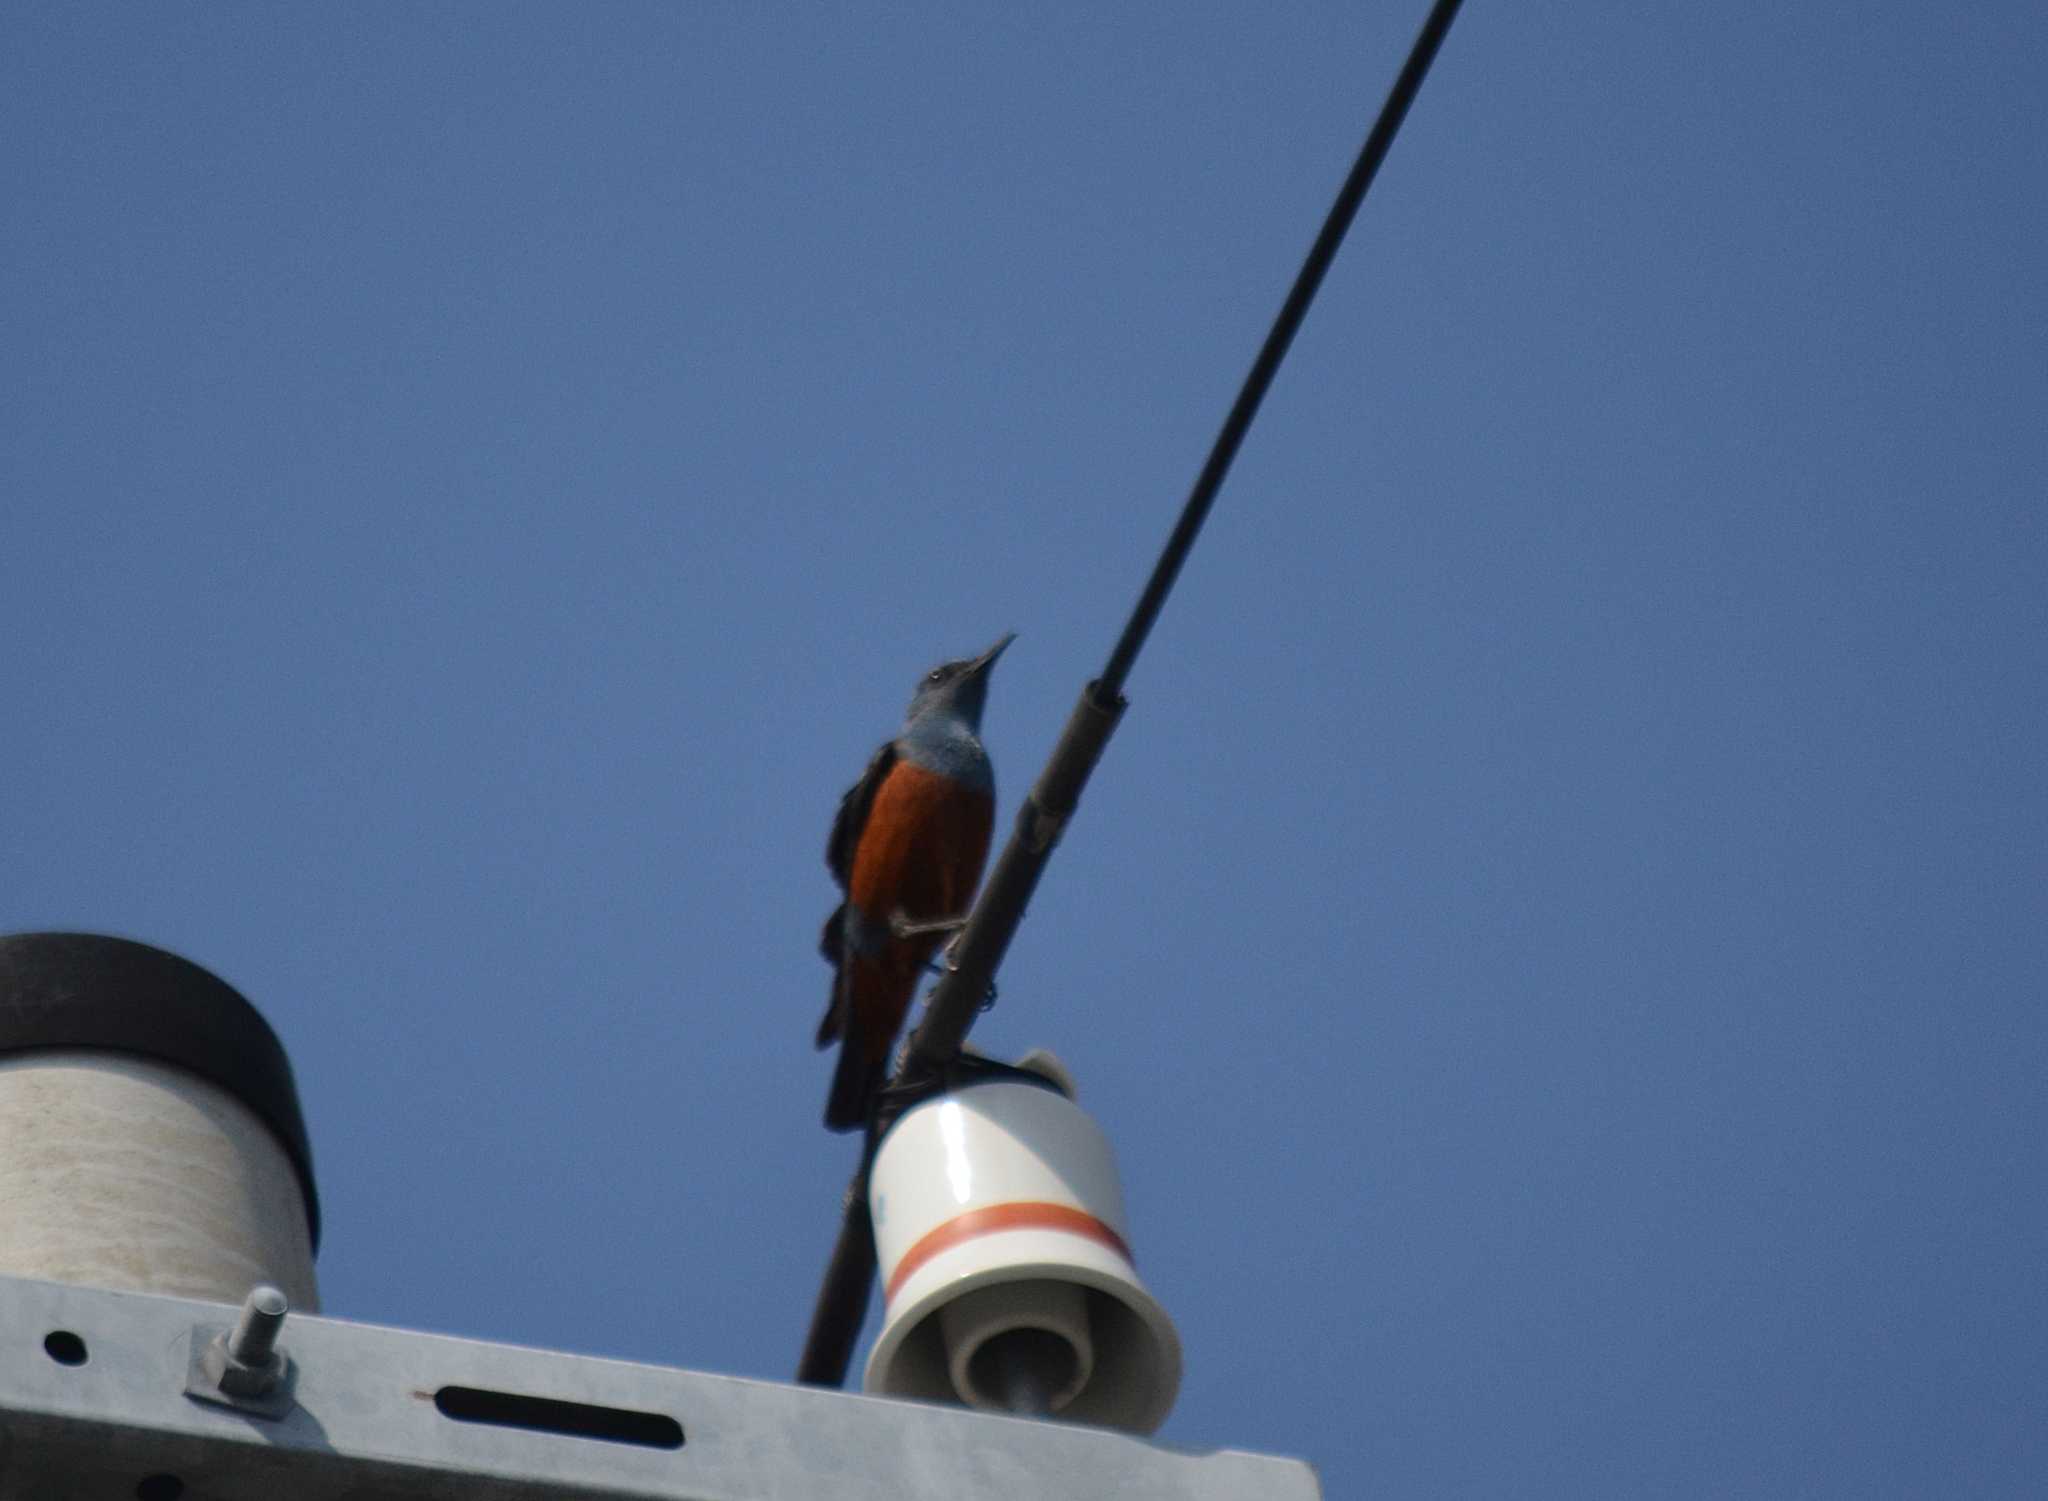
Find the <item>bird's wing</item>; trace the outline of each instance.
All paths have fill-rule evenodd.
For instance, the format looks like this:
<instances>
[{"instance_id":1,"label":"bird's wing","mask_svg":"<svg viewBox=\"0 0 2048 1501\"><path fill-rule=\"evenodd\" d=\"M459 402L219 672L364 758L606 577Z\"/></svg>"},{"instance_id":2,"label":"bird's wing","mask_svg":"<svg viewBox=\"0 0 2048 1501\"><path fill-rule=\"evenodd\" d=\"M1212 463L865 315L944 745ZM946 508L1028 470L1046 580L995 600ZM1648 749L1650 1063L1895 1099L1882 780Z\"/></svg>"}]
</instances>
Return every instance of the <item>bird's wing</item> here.
<instances>
[{"instance_id":1,"label":"bird's wing","mask_svg":"<svg viewBox=\"0 0 2048 1501\"><path fill-rule=\"evenodd\" d=\"M855 851L868 818L877 791L897 760L896 744L892 741L883 745L874 755L861 778L844 794L828 840L825 862L842 890L849 886Z\"/></svg>"}]
</instances>

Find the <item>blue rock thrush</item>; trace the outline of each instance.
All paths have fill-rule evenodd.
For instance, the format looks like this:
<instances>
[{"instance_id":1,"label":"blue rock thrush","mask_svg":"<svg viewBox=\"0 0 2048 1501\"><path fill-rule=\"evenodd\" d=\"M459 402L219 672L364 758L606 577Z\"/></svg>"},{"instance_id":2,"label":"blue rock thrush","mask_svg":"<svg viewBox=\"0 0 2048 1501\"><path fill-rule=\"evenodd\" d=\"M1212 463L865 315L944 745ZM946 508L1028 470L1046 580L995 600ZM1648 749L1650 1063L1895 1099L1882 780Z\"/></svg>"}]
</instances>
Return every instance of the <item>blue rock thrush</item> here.
<instances>
[{"instance_id":1,"label":"blue rock thrush","mask_svg":"<svg viewBox=\"0 0 2048 1501\"><path fill-rule=\"evenodd\" d=\"M978 736L991 668L1015 634L1009 633L978 657L944 663L921 678L900 733L875 754L861 779L844 795L828 841L827 864L846 897L825 923L820 950L835 969L830 1002L815 1039L820 1049L844 1039L824 1117L829 1130L856 1130L868 1123L896 1033L942 934L965 919L985 861L994 822L993 768Z\"/></svg>"}]
</instances>

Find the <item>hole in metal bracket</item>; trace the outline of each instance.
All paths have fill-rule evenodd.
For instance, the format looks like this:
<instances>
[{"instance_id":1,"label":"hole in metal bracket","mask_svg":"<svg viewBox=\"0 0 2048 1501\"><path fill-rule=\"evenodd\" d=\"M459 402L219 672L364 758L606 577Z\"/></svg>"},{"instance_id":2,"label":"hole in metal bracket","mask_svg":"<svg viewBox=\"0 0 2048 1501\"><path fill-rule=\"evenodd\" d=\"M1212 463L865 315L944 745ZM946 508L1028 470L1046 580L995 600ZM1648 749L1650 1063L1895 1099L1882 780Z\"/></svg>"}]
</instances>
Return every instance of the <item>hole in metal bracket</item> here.
<instances>
[{"instance_id":1,"label":"hole in metal bracket","mask_svg":"<svg viewBox=\"0 0 2048 1501\"><path fill-rule=\"evenodd\" d=\"M49 1333L43 1343L46 1354L54 1361L67 1366L83 1365L89 1357L84 1339L72 1331L59 1329Z\"/></svg>"},{"instance_id":2,"label":"hole in metal bracket","mask_svg":"<svg viewBox=\"0 0 2048 1501\"><path fill-rule=\"evenodd\" d=\"M681 1424L666 1415L470 1387L444 1386L434 1393L435 1407L445 1416L458 1421L666 1449L679 1449L685 1441Z\"/></svg>"}]
</instances>

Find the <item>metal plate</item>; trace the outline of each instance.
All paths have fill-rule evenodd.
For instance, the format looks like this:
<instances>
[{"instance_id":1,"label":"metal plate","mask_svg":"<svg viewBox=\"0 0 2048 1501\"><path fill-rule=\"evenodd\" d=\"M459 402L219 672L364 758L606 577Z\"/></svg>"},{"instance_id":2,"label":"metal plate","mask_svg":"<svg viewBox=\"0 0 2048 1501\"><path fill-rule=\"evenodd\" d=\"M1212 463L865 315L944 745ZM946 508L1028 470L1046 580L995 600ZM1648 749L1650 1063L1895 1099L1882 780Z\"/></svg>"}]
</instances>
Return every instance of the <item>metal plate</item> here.
<instances>
[{"instance_id":1,"label":"metal plate","mask_svg":"<svg viewBox=\"0 0 2048 1501\"><path fill-rule=\"evenodd\" d=\"M1194 1454L1112 1432L424 1334L293 1313L284 1327L293 1367L292 1407L274 1420L190 1400L185 1393L195 1329L232 1323L232 1306L0 1277L0 1496L76 1501L526 1501L530 1498L662 1498L666 1501L820 1501L834 1497L950 1501L1320 1501L1314 1472L1298 1461L1225 1451Z\"/></svg>"}]
</instances>

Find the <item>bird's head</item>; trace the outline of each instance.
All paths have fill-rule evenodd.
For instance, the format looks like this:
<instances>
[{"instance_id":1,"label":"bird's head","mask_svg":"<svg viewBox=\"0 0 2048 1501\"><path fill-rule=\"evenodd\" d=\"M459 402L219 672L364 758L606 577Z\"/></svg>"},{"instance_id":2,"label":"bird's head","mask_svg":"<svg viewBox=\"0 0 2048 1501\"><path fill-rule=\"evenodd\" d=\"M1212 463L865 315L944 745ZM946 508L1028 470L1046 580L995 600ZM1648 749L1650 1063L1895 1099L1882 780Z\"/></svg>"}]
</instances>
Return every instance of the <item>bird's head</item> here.
<instances>
[{"instance_id":1,"label":"bird's head","mask_svg":"<svg viewBox=\"0 0 2048 1501\"><path fill-rule=\"evenodd\" d=\"M921 678L913 695L906 718L913 722L930 715L950 715L963 718L969 727L978 731L985 700L989 676L996 660L1016 635L1010 631L979 656L947 662L931 670Z\"/></svg>"}]
</instances>

